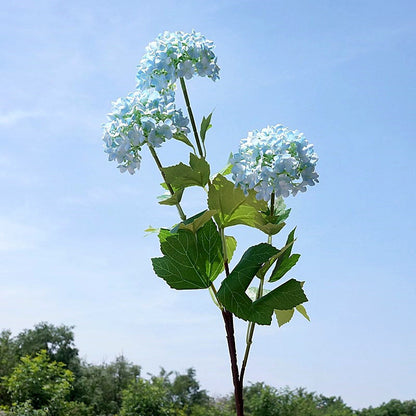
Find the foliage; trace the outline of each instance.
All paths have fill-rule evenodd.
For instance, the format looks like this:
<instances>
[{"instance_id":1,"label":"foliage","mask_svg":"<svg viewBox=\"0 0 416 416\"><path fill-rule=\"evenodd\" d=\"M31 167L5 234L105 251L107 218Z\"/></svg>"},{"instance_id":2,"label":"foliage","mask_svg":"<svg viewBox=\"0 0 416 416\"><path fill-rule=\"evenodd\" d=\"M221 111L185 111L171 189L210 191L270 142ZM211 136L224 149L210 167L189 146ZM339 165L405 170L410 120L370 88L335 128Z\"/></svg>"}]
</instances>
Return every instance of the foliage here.
<instances>
[{"instance_id":1,"label":"foliage","mask_svg":"<svg viewBox=\"0 0 416 416\"><path fill-rule=\"evenodd\" d=\"M389 401L388 403L384 403L380 406L376 408L370 407L357 412L357 416L416 416L416 400L410 400L402 402L394 399Z\"/></svg>"},{"instance_id":2,"label":"foliage","mask_svg":"<svg viewBox=\"0 0 416 416\"><path fill-rule=\"evenodd\" d=\"M78 393L76 399L89 407L94 415L110 415L118 413L121 407L122 401L122 391L126 389L132 381L135 381L140 375L140 366L135 365L127 361L124 356L118 356L114 362L107 364L95 365L83 363L79 379L76 382Z\"/></svg>"},{"instance_id":3,"label":"foliage","mask_svg":"<svg viewBox=\"0 0 416 416\"><path fill-rule=\"evenodd\" d=\"M262 383L256 383L245 388L245 407L247 416L325 416L353 416L353 411L343 403L342 399L333 397L327 397L313 393L309 393L302 389L291 390L287 388L280 390Z\"/></svg>"},{"instance_id":4,"label":"foliage","mask_svg":"<svg viewBox=\"0 0 416 416\"><path fill-rule=\"evenodd\" d=\"M35 411L44 411L48 414L57 416L63 413L74 377L71 371L65 368L64 363L51 362L47 354L46 350L42 350L34 357L26 356L21 358L21 363L17 365L11 374L6 380L7 387L13 401L13 405L17 412L24 411L18 409L32 409Z\"/></svg>"},{"instance_id":5,"label":"foliage","mask_svg":"<svg viewBox=\"0 0 416 416\"><path fill-rule=\"evenodd\" d=\"M160 378L153 378L151 381L142 379L132 381L128 387L123 393L123 399L120 416L167 416L174 415L169 398L169 392L162 379Z\"/></svg>"},{"instance_id":6,"label":"foliage","mask_svg":"<svg viewBox=\"0 0 416 416\"><path fill-rule=\"evenodd\" d=\"M29 355L33 356L37 354L42 350L46 351L51 360L65 364L67 368L74 372L78 370L79 366L78 349L75 347L74 340L73 326L64 326L66 325L56 326L42 322L35 325L33 329L25 329L15 338L16 347L18 356L21 357Z\"/></svg>"},{"instance_id":7,"label":"foliage","mask_svg":"<svg viewBox=\"0 0 416 416\"><path fill-rule=\"evenodd\" d=\"M191 368L183 373L162 371L146 380L140 376L140 367L128 361L122 356L116 358L113 362L96 365L80 362L79 372L73 375L63 363L54 362L47 351L34 352L41 343L35 341L41 339L38 335L46 328L50 328L49 334L54 335L53 328L63 328L71 340L69 348L76 351L71 327L57 327L43 322L31 330L25 330L16 337L12 337L11 331L3 330L0 334L0 369L2 376L0 387L5 394L0 397L0 415L6 414L12 416L138 416L142 415L187 416L235 416L235 404L232 397L212 398L201 388L196 376L195 369ZM256 383L245 387L245 416L406 416L416 416L416 400L402 401L392 400L379 406L353 411L338 397L328 397L301 389L277 389L262 383ZM32 354L18 359L17 338L27 347L31 346ZM69 395L72 385L76 391ZM59 349L51 349L51 353Z\"/></svg>"},{"instance_id":8,"label":"foliage","mask_svg":"<svg viewBox=\"0 0 416 416\"><path fill-rule=\"evenodd\" d=\"M175 377L170 387L170 391L173 403L174 403L175 407L182 408L191 408L196 405L204 406L209 403L209 398L205 390L201 390L199 383L196 379L196 374L195 369L191 368L187 370L186 374L175 373Z\"/></svg>"},{"instance_id":9,"label":"foliage","mask_svg":"<svg viewBox=\"0 0 416 416\"><path fill-rule=\"evenodd\" d=\"M4 377L9 376L18 362L18 357L16 349L16 341L12 338L10 330L2 330L0 334L0 404L7 405L11 405L11 400Z\"/></svg>"}]
</instances>

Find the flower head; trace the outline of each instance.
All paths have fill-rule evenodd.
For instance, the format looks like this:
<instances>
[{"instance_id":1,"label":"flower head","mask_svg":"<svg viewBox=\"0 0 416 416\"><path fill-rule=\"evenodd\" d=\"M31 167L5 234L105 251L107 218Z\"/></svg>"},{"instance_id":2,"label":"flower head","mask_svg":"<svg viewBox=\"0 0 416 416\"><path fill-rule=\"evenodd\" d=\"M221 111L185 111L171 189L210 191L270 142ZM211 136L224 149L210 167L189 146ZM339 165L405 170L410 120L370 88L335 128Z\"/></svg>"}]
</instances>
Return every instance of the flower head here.
<instances>
[{"instance_id":1,"label":"flower head","mask_svg":"<svg viewBox=\"0 0 416 416\"><path fill-rule=\"evenodd\" d=\"M249 189L253 189L257 192L256 199L268 201L273 192L278 196L286 197L291 194L295 196L298 191L305 192L307 185L312 186L318 182L318 175L314 170L319 156L314 152L313 145L308 143L303 134L280 125L267 127L259 131L257 130L248 133L248 137L241 140L239 151L231 157L233 179L246 193Z\"/></svg>"},{"instance_id":2,"label":"flower head","mask_svg":"<svg viewBox=\"0 0 416 416\"><path fill-rule=\"evenodd\" d=\"M163 95L152 89L139 90L130 94L125 98L118 98L112 105L112 111L108 116L109 121L103 125L104 133L103 138L105 150L110 161L115 160L119 163L118 167L122 173L126 171L132 174L139 169L141 160L140 151L143 144L147 143L154 147L159 147L166 140L171 139L175 134L190 132L187 126L188 120L181 111L175 108L173 92L167 92Z\"/></svg>"},{"instance_id":3,"label":"flower head","mask_svg":"<svg viewBox=\"0 0 416 416\"><path fill-rule=\"evenodd\" d=\"M157 91L161 91L171 87L179 77L183 77L189 79L196 75L209 77L214 81L219 78L219 68L217 64L217 59L213 51L214 45L212 41L208 40L201 34L194 31L187 33L181 31L173 32L169 32L165 31L146 47L146 53L140 62L138 68L137 79L138 87L143 88L154 87Z\"/></svg>"}]
</instances>

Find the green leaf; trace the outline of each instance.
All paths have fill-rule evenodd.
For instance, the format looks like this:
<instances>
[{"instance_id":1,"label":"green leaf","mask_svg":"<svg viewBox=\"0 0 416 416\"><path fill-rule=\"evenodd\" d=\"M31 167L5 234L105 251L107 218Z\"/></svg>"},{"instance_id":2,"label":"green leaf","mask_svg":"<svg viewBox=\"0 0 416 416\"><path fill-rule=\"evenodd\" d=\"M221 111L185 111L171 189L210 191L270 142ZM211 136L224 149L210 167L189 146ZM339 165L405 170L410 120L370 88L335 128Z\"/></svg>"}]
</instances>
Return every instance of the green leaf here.
<instances>
[{"instance_id":1,"label":"green leaf","mask_svg":"<svg viewBox=\"0 0 416 416\"><path fill-rule=\"evenodd\" d=\"M257 200L255 191L250 189L246 196L241 188L236 188L232 182L228 180L222 175L218 174L211 182L208 194L208 204L209 208L218 210L215 220L220 227L223 228L240 224L250 226L258 229L269 235L273 235L277 233L284 227L285 223L278 220L277 216L271 216L267 214L268 206L264 200Z\"/></svg>"},{"instance_id":2,"label":"green leaf","mask_svg":"<svg viewBox=\"0 0 416 416\"><path fill-rule=\"evenodd\" d=\"M282 310L287 310L307 301L308 300L302 288L304 282L300 282L294 279L290 279L290 280L271 291L253 303L250 313L249 320L261 324L271 325L272 315L275 309Z\"/></svg>"},{"instance_id":3,"label":"green leaf","mask_svg":"<svg viewBox=\"0 0 416 416\"><path fill-rule=\"evenodd\" d=\"M160 229L159 228L155 228L149 225L149 227L148 228L144 230L144 232L149 233L159 233Z\"/></svg>"},{"instance_id":4,"label":"green leaf","mask_svg":"<svg viewBox=\"0 0 416 416\"><path fill-rule=\"evenodd\" d=\"M232 173L232 168L233 166L231 162L233 155L233 153L230 153L230 154L227 165L220 171L217 173L223 176L226 176Z\"/></svg>"},{"instance_id":5,"label":"green leaf","mask_svg":"<svg viewBox=\"0 0 416 416\"><path fill-rule=\"evenodd\" d=\"M269 222L267 222L267 223L259 225L256 227L268 235L274 235L278 233L285 225L284 221L283 223L276 224ZM265 218L265 221L267 221L267 218Z\"/></svg>"},{"instance_id":6,"label":"green leaf","mask_svg":"<svg viewBox=\"0 0 416 416\"><path fill-rule=\"evenodd\" d=\"M265 263L271 259L279 250L268 244L263 243L258 245L251 247L246 251L239 262L229 275L224 279L218 292L217 298L227 310L235 314L239 318L264 325L270 325L272 320L272 316L275 309L282 310L286 310L291 309L307 300L302 288L303 283L292 279L276 288L270 291L264 290L264 295L254 301L249 297L253 295L248 288L254 277Z\"/></svg>"},{"instance_id":7,"label":"green leaf","mask_svg":"<svg viewBox=\"0 0 416 416\"><path fill-rule=\"evenodd\" d=\"M278 310L276 309L274 310L275 314L279 327L289 322L292 318L294 314L294 308L293 308L289 310Z\"/></svg>"},{"instance_id":8,"label":"green leaf","mask_svg":"<svg viewBox=\"0 0 416 416\"><path fill-rule=\"evenodd\" d=\"M273 256L278 250L270 245L262 242L261 244L251 247L245 252L239 262L228 276L223 281L217 295L218 300L231 312L244 320L248 320L250 316L252 301L246 293L247 288L254 277L263 264Z\"/></svg>"},{"instance_id":9,"label":"green leaf","mask_svg":"<svg viewBox=\"0 0 416 416\"><path fill-rule=\"evenodd\" d=\"M235 225L242 224L257 228L264 225L264 220L260 211L267 209L267 203L264 201L258 201L255 197L255 192L253 191L246 196L240 188L235 188L234 184L221 175L217 175L210 185L208 195L208 205L210 209L218 210L215 219L218 225L223 228Z\"/></svg>"},{"instance_id":10,"label":"green leaf","mask_svg":"<svg viewBox=\"0 0 416 416\"><path fill-rule=\"evenodd\" d=\"M228 262L230 262L233 256L235 250L237 246L237 242L235 238L231 236L225 236L226 244L227 256Z\"/></svg>"},{"instance_id":11,"label":"green leaf","mask_svg":"<svg viewBox=\"0 0 416 416\"><path fill-rule=\"evenodd\" d=\"M200 134L202 142L204 143L207 130L211 128L213 126L209 123L211 122L212 112L211 112L206 119L204 116L201 123L200 132Z\"/></svg>"},{"instance_id":12,"label":"green leaf","mask_svg":"<svg viewBox=\"0 0 416 416\"><path fill-rule=\"evenodd\" d=\"M172 232L170 230L163 228L161 228L158 235L160 243L161 243L165 242L168 237L172 235Z\"/></svg>"},{"instance_id":13,"label":"green leaf","mask_svg":"<svg viewBox=\"0 0 416 416\"><path fill-rule=\"evenodd\" d=\"M201 216L205 214L207 210L204 210L192 216L177 224L173 227L170 229L171 233L177 233L179 229L180 225L186 225L190 224L200 217Z\"/></svg>"},{"instance_id":14,"label":"green leaf","mask_svg":"<svg viewBox=\"0 0 416 416\"><path fill-rule=\"evenodd\" d=\"M273 213L272 214L268 206L267 210L263 213L263 217L265 225L259 229L263 230L262 231L269 235L274 235L278 233L285 225L284 221L288 218L291 210L286 208L286 206L282 197L278 197L275 201Z\"/></svg>"},{"instance_id":15,"label":"green leaf","mask_svg":"<svg viewBox=\"0 0 416 416\"><path fill-rule=\"evenodd\" d=\"M300 313L309 321L310 321L310 317L309 317L305 308L303 305L297 305L296 308L296 310Z\"/></svg>"},{"instance_id":16,"label":"green leaf","mask_svg":"<svg viewBox=\"0 0 416 416\"><path fill-rule=\"evenodd\" d=\"M191 153L190 156L190 166L183 164L182 162L177 165L164 168L163 169L166 178L166 182L176 188L182 189L191 186L205 186L209 180L210 169L209 165L204 158L199 158Z\"/></svg>"},{"instance_id":17,"label":"green leaf","mask_svg":"<svg viewBox=\"0 0 416 416\"><path fill-rule=\"evenodd\" d=\"M232 173L232 169L233 165L230 163L229 163L217 174L223 175L221 176L226 176Z\"/></svg>"},{"instance_id":18,"label":"green leaf","mask_svg":"<svg viewBox=\"0 0 416 416\"><path fill-rule=\"evenodd\" d=\"M159 204L164 205L175 205L179 204L182 198L183 192L185 190L181 189L175 192L174 193L174 194L167 198L161 201L159 201Z\"/></svg>"},{"instance_id":19,"label":"green leaf","mask_svg":"<svg viewBox=\"0 0 416 416\"><path fill-rule=\"evenodd\" d=\"M301 254L295 254L291 255L292 246L295 240L294 235L296 228L295 228L289 233L284 250L282 249L277 259L275 267L268 282L273 282L278 280L284 276L297 262Z\"/></svg>"},{"instance_id":20,"label":"green leaf","mask_svg":"<svg viewBox=\"0 0 416 416\"><path fill-rule=\"evenodd\" d=\"M159 184L161 185L163 189L168 190L169 190L168 186L167 185L165 182L163 182Z\"/></svg>"},{"instance_id":21,"label":"green leaf","mask_svg":"<svg viewBox=\"0 0 416 416\"><path fill-rule=\"evenodd\" d=\"M280 216L284 216L286 217L282 219L284 220L287 219L288 216L291 210L292 209L286 209L286 205L284 201L283 197L280 196L275 199L274 210L274 211L273 215L278 217Z\"/></svg>"},{"instance_id":22,"label":"green leaf","mask_svg":"<svg viewBox=\"0 0 416 416\"><path fill-rule=\"evenodd\" d=\"M289 257L282 260L276 271L273 273L269 280L269 282L273 282L278 280L282 278L297 262L300 257L300 254L294 254Z\"/></svg>"},{"instance_id":23,"label":"green leaf","mask_svg":"<svg viewBox=\"0 0 416 416\"><path fill-rule=\"evenodd\" d=\"M271 267L282 254L287 250L293 246L294 241L291 241L281 249L265 263L259 271L256 276L261 279L264 279L265 276L268 271Z\"/></svg>"},{"instance_id":24,"label":"green leaf","mask_svg":"<svg viewBox=\"0 0 416 416\"><path fill-rule=\"evenodd\" d=\"M190 141L185 134L181 133L175 133L173 136L173 138L186 144L191 147L194 151L195 153L195 149L194 147Z\"/></svg>"},{"instance_id":25,"label":"green leaf","mask_svg":"<svg viewBox=\"0 0 416 416\"><path fill-rule=\"evenodd\" d=\"M191 167L194 171L199 173L201 178L201 186L205 186L208 183L210 174L210 167L208 163L205 159L206 158L199 158L195 155L191 153L190 156L190 165Z\"/></svg>"},{"instance_id":26,"label":"green leaf","mask_svg":"<svg viewBox=\"0 0 416 416\"><path fill-rule=\"evenodd\" d=\"M294 314L295 309L300 313L309 321L310 321L310 319L306 311L305 307L301 304L296 306L296 307L289 310L279 310L275 309L275 313L278 323L279 327L289 322L292 318Z\"/></svg>"},{"instance_id":27,"label":"green leaf","mask_svg":"<svg viewBox=\"0 0 416 416\"><path fill-rule=\"evenodd\" d=\"M179 224L178 228L181 229L188 230L194 233L195 234L201 227L207 223L216 212L215 210L206 210L201 214L203 215L199 215L190 222L185 223L185 222Z\"/></svg>"},{"instance_id":28,"label":"green leaf","mask_svg":"<svg viewBox=\"0 0 416 416\"><path fill-rule=\"evenodd\" d=\"M162 230L159 236L161 243L161 250L164 255L163 257L153 258L152 262L155 273L166 281L170 287L181 290L184 289L197 289L208 288L213 280L217 277L222 270L223 266L221 239L213 220L209 220L206 224L201 227L195 234L191 231L178 229L177 233L172 233L167 230ZM169 235L165 232L168 231Z\"/></svg>"}]
</instances>

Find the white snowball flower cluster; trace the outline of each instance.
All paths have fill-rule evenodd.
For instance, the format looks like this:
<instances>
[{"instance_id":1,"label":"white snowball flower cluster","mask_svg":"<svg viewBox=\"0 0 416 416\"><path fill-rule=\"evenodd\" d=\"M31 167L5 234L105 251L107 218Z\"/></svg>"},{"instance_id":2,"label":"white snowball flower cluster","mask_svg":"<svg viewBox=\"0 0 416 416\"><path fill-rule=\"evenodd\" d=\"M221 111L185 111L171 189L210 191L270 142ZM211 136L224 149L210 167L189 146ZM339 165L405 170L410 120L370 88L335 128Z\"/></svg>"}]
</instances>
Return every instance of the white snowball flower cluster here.
<instances>
[{"instance_id":1,"label":"white snowball flower cluster","mask_svg":"<svg viewBox=\"0 0 416 416\"><path fill-rule=\"evenodd\" d=\"M127 171L132 174L139 169L141 160L140 151L143 144L148 143L154 147L160 147L161 143L171 138L176 134L190 132L187 126L188 120L181 111L175 108L173 91L161 94L153 89L144 90L136 90L125 98L120 98L113 103L112 111L108 116L109 120L104 126L104 135L105 151L110 161L114 160L119 163L118 167L122 173Z\"/></svg>"},{"instance_id":2,"label":"white snowball flower cluster","mask_svg":"<svg viewBox=\"0 0 416 416\"><path fill-rule=\"evenodd\" d=\"M213 42L207 39L200 33L194 31L187 33L181 31L171 32L166 32L159 34L157 38L146 47L146 53L143 57L138 67L137 80L138 88L143 88L154 87L157 91L161 91L172 86L178 78L183 77L190 80L195 75L203 77L206 76L210 78L214 81L219 78L219 68L217 64L217 59L213 51L215 46Z\"/></svg>"},{"instance_id":3,"label":"white snowball flower cluster","mask_svg":"<svg viewBox=\"0 0 416 416\"><path fill-rule=\"evenodd\" d=\"M281 125L267 127L259 131L255 130L249 133L247 138L241 140L239 151L231 157L233 179L238 187L239 185L246 193L249 189L253 189L257 192L256 199L269 201L272 193L277 196L288 197L291 193L294 197L299 191L305 192L307 185L312 186L318 182L318 174L314 171L318 158L314 151L313 145L308 143L303 134L289 129Z\"/></svg>"}]
</instances>

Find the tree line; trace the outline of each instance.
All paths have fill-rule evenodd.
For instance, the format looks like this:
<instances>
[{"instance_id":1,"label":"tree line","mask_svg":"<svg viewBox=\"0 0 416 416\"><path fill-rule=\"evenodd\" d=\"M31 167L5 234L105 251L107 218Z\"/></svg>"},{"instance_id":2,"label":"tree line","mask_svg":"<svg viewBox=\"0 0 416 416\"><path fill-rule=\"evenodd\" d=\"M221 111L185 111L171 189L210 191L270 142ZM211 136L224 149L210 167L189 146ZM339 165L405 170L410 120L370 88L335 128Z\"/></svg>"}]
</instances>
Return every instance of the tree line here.
<instances>
[{"instance_id":1,"label":"tree line","mask_svg":"<svg viewBox=\"0 0 416 416\"><path fill-rule=\"evenodd\" d=\"M0 332L0 415L18 416L235 416L233 396L212 397L200 386L193 367L183 373L161 370L159 374L143 376L139 365L130 362L123 356L117 357L114 361L97 365L88 363L81 359L75 345L73 327L64 325L56 326L42 321L31 329L26 329L14 337L9 329ZM416 416L416 400L403 401L392 400L375 408L353 410L339 397L328 397L302 389L277 388L261 383L255 383L244 388L244 404L246 416Z\"/></svg>"}]
</instances>

